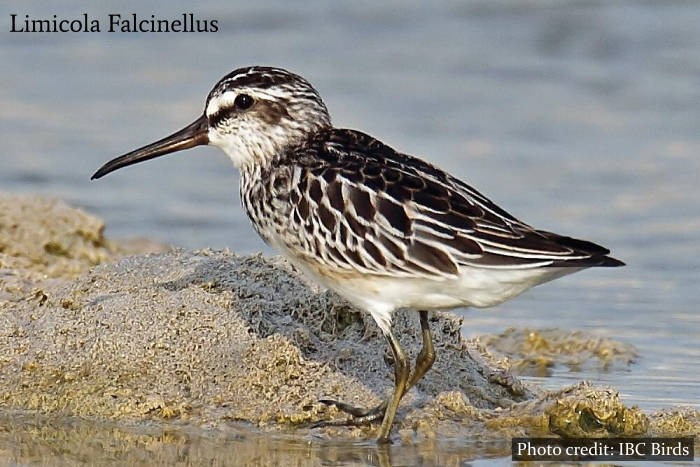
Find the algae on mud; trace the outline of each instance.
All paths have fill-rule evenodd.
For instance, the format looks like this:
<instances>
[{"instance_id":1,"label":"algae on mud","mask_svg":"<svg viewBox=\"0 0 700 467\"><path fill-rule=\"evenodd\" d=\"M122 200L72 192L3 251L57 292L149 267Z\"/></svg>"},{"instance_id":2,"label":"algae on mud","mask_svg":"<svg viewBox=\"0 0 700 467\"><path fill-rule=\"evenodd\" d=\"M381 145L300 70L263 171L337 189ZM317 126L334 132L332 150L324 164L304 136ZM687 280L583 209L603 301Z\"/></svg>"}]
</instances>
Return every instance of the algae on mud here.
<instances>
[{"instance_id":1,"label":"algae on mud","mask_svg":"<svg viewBox=\"0 0 700 467\"><path fill-rule=\"evenodd\" d=\"M617 368L627 368L632 364L637 356L636 349L630 344L596 336L590 332L578 331L565 331L557 329L543 329L539 330L510 328L497 335L480 336L480 342L498 357L501 363L518 375L550 376L552 367L556 364L565 365L571 371L580 371L590 367L607 372Z\"/></svg>"},{"instance_id":2,"label":"algae on mud","mask_svg":"<svg viewBox=\"0 0 700 467\"><path fill-rule=\"evenodd\" d=\"M312 422L341 416L336 409L316 402L325 396L360 405L376 405L391 386L391 357L374 321L333 294L309 287L283 259L236 255L226 251L169 251L158 254L123 256L125 249L105 240L100 220L62 204L39 198L1 197L0 238L3 285L0 289L0 411L32 411L57 417L77 416L120 423L157 422L171 430L227 428L243 422L265 431L292 433L296 438L348 439L373 436L373 428L308 428ZM635 407L626 407L613 389L580 384L549 393L523 384L491 353L477 342L463 339L460 320L449 313L436 313L430 320L438 356L434 367L401 404L395 432L396 438L418 444L440 439L501 439L519 435L608 436L700 434L699 413L693 410L668 411L648 416ZM404 346L413 357L421 346L416 313L398 313L395 326ZM559 334L549 333L549 342L557 341Z\"/></svg>"}]
</instances>

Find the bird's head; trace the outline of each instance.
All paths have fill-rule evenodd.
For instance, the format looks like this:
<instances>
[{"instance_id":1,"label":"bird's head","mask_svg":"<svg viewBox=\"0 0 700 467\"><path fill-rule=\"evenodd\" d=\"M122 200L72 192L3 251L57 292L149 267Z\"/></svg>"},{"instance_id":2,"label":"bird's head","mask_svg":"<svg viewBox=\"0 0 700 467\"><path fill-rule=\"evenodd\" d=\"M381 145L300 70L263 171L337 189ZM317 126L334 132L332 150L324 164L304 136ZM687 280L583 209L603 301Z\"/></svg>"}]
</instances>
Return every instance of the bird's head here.
<instances>
[{"instance_id":1,"label":"bird's head","mask_svg":"<svg viewBox=\"0 0 700 467\"><path fill-rule=\"evenodd\" d=\"M186 127L167 137L110 161L100 168L91 178L96 179L122 167L196 146L208 144L221 148L238 168L267 163L286 149L302 142L312 134L331 126L330 117L323 101L310 83L300 76L279 68L253 66L238 69L225 76L212 89L207 98L203 115Z\"/></svg>"}]
</instances>

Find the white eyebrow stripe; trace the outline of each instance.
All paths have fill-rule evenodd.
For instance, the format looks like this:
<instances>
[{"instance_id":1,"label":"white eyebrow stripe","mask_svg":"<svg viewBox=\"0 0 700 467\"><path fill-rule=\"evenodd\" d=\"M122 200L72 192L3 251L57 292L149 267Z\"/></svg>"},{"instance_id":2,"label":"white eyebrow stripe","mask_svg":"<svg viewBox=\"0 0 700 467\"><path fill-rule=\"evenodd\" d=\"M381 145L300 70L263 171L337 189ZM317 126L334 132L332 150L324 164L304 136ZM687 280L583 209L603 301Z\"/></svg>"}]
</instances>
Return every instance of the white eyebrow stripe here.
<instances>
[{"instance_id":1,"label":"white eyebrow stripe","mask_svg":"<svg viewBox=\"0 0 700 467\"><path fill-rule=\"evenodd\" d=\"M231 107L234 103L237 93L231 91L227 91L222 94L211 99L208 104L205 112L208 117L215 114L222 108Z\"/></svg>"},{"instance_id":2,"label":"white eyebrow stripe","mask_svg":"<svg viewBox=\"0 0 700 467\"><path fill-rule=\"evenodd\" d=\"M275 97L282 97L286 95L283 92L278 94L266 91L262 92L244 88L237 91L227 91L218 96L212 97L208 104L205 112L208 117L215 114L221 110L221 109L233 107L236 96L240 94L247 94L257 100L275 100Z\"/></svg>"}]
</instances>

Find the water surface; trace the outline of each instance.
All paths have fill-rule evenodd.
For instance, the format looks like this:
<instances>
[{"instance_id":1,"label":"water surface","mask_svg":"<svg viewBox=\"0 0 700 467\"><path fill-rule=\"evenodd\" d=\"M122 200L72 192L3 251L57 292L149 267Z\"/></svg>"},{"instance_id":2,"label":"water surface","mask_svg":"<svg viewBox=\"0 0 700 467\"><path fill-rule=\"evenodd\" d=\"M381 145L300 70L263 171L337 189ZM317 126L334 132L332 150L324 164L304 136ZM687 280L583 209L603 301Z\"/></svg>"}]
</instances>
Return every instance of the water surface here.
<instances>
[{"instance_id":1,"label":"water surface","mask_svg":"<svg viewBox=\"0 0 700 467\"><path fill-rule=\"evenodd\" d=\"M3 3L2 14L79 16L83 11L101 19L114 12L173 17L192 9L199 17L219 19L220 31L214 34L9 34L4 27L0 47L0 137L3 143L0 190L59 196L106 219L110 237L146 236L189 248L228 247L239 252L270 251L254 234L239 206L237 175L223 154L212 148L201 148L119 171L95 183L88 177L106 160L163 136L187 124L201 113L206 94L219 77L236 67L252 64L282 65L307 77L321 92L337 126L355 128L373 134L399 150L425 157L468 182L522 219L538 227L600 242L629 264L625 269L587 271L546 285L492 310L465 310L465 335L499 332L510 326L578 328L635 344L640 359L627 371L582 373L557 368L551 378L529 378L552 388L585 378L617 386L626 401L650 411L681 404L700 407L700 315L697 310L700 299L700 183L700 5L696 2L494 1L446 2L438 6L424 2L267 2L263 3L154 1L146 10L139 1L124 1L118 11L102 1Z\"/></svg>"}]
</instances>

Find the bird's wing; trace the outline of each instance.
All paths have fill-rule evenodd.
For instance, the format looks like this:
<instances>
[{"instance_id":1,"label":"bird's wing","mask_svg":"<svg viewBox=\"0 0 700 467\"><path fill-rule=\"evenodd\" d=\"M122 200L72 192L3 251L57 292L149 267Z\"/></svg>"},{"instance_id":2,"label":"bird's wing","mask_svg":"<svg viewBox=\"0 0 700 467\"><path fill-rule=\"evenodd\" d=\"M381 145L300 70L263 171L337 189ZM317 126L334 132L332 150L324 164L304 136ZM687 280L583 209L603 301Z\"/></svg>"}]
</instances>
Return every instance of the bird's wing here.
<instances>
[{"instance_id":1,"label":"bird's wing","mask_svg":"<svg viewBox=\"0 0 700 467\"><path fill-rule=\"evenodd\" d=\"M335 130L313 146L314 154L298 175L298 182L290 197L294 207L292 222L305 232L308 239L306 247L313 256L327 265L342 270L357 270L367 273L395 276L457 277L460 266L518 269L553 266L584 266L603 265L609 250L592 243L533 229L507 213L477 191L441 170L419 159L398 153L367 135L351 130Z\"/></svg>"}]
</instances>

